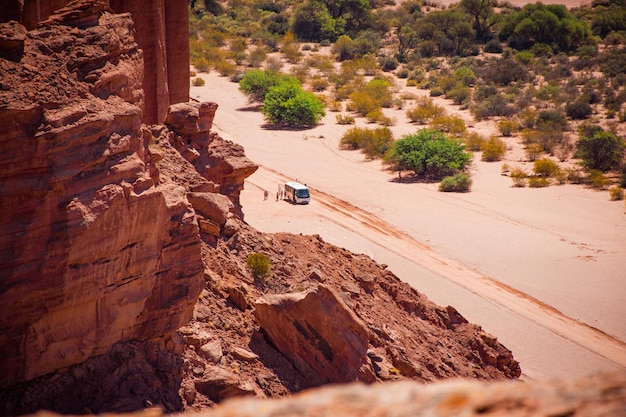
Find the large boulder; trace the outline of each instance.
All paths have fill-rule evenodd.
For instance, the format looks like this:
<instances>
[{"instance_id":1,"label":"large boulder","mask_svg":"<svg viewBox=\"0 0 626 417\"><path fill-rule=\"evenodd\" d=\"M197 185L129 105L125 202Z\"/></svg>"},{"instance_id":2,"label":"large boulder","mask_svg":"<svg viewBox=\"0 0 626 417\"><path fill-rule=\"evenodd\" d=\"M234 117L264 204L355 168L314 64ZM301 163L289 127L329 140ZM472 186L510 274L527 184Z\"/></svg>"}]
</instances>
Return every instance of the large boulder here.
<instances>
[{"instance_id":1,"label":"large boulder","mask_svg":"<svg viewBox=\"0 0 626 417\"><path fill-rule=\"evenodd\" d=\"M302 374L312 382L317 380L319 384L337 382L347 382L365 379L367 362L368 334L363 324L332 290L322 285L305 292L263 296L255 302L255 315L262 329L275 346L287 357Z\"/></svg>"}]
</instances>

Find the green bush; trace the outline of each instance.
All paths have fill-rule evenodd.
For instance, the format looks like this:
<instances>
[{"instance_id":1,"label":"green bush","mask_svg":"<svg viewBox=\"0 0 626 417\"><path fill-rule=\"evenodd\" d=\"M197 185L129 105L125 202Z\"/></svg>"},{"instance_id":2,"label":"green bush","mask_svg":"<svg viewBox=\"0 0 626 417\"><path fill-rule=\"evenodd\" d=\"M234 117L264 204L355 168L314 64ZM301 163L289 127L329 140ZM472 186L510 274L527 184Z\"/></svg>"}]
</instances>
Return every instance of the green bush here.
<instances>
[{"instance_id":1,"label":"green bush","mask_svg":"<svg viewBox=\"0 0 626 417\"><path fill-rule=\"evenodd\" d=\"M423 129L414 134L405 136L394 144L389 160L396 170L412 170L416 175L432 179L436 179L462 172L471 160L471 155L465 151L464 145L454 140L448 139L442 132L431 129Z\"/></svg>"},{"instance_id":2,"label":"green bush","mask_svg":"<svg viewBox=\"0 0 626 417\"><path fill-rule=\"evenodd\" d=\"M611 132L607 132L598 127L589 129L587 132L581 131L578 143L578 155L586 166L591 169L596 169L602 171L607 171L620 163L625 146L624 141Z\"/></svg>"},{"instance_id":3,"label":"green bush","mask_svg":"<svg viewBox=\"0 0 626 417\"><path fill-rule=\"evenodd\" d=\"M270 265L268 256L262 253L251 253L246 259L246 263L248 267L251 271L254 277L261 277L267 275L269 271Z\"/></svg>"},{"instance_id":4,"label":"green bush","mask_svg":"<svg viewBox=\"0 0 626 417\"><path fill-rule=\"evenodd\" d=\"M279 124L298 127L315 125L325 114L324 105L314 94L303 90L297 79L287 78L274 87L270 88L265 97L264 105L261 110L269 122Z\"/></svg>"},{"instance_id":5,"label":"green bush","mask_svg":"<svg viewBox=\"0 0 626 417\"><path fill-rule=\"evenodd\" d=\"M453 176L445 177L441 182L439 186L439 191L448 192L465 192L469 191L471 187L472 181L468 174L464 173L460 173Z\"/></svg>"},{"instance_id":6,"label":"green bush","mask_svg":"<svg viewBox=\"0 0 626 417\"><path fill-rule=\"evenodd\" d=\"M493 38L484 45L483 51L487 53L501 53L503 52L503 48L502 44L498 39L494 38Z\"/></svg>"},{"instance_id":7,"label":"green bush","mask_svg":"<svg viewBox=\"0 0 626 417\"><path fill-rule=\"evenodd\" d=\"M270 70L253 69L246 72L239 83L239 89L247 95L249 102L257 102L262 103L269 90L279 84L281 81L286 79L286 76L282 75L276 71Z\"/></svg>"},{"instance_id":8,"label":"green bush","mask_svg":"<svg viewBox=\"0 0 626 417\"><path fill-rule=\"evenodd\" d=\"M592 113L592 109L591 105L583 101L577 101L572 103L568 103L565 108L567 116L573 119L586 119L590 117Z\"/></svg>"},{"instance_id":9,"label":"green bush","mask_svg":"<svg viewBox=\"0 0 626 417\"><path fill-rule=\"evenodd\" d=\"M494 136L492 136L485 142L481 145L481 149L482 153L481 160L489 162L500 161L504 155L506 151L506 144L500 139Z\"/></svg>"}]
</instances>

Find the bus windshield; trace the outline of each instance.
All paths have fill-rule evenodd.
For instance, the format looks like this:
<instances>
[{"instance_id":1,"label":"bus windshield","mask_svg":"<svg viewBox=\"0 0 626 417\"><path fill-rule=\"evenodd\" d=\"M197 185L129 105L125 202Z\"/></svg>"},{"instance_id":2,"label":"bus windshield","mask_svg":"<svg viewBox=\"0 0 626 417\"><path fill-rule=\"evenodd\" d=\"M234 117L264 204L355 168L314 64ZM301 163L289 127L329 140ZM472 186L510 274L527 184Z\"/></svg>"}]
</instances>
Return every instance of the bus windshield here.
<instances>
[{"instance_id":1,"label":"bus windshield","mask_svg":"<svg viewBox=\"0 0 626 417\"><path fill-rule=\"evenodd\" d=\"M296 192L297 197L302 198L308 198L310 197L308 189L297 189Z\"/></svg>"}]
</instances>

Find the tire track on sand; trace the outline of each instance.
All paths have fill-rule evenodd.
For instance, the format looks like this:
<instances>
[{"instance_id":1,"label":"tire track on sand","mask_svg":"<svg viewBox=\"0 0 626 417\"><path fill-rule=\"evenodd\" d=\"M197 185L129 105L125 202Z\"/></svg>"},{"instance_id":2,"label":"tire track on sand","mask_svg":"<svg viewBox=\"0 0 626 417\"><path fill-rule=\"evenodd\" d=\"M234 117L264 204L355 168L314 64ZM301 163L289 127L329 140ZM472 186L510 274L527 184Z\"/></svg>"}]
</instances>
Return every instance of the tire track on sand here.
<instances>
[{"instance_id":1,"label":"tire track on sand","mask_svg":"<svg viewBox=\"0 0 626 417\"><path fill-rule=\"evenodd\" d=\"M564 314L557 309L527 294L499 281L492 277L487 276L437 252L427 245L418 241L408 234L369 212L324 192L311 187L311 192L315 205L316 215L336 224L409 261L431 271L437 275L460 286L482 298L514 314L530 321L557 335L626 369L626 343L614 337ZM274 182L282 182L286 177L277 171L259 167L275 177Z\"/></svg>"}]
</instances>

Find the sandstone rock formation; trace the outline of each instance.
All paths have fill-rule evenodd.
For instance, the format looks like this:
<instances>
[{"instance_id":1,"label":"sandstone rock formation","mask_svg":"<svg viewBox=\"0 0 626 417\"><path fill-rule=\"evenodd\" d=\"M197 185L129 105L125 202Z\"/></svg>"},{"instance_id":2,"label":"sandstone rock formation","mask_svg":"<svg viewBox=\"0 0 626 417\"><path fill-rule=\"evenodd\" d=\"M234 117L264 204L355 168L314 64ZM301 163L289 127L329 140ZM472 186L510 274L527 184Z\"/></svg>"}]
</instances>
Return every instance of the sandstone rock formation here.
<instances>
[{"instance_id":1,"label":"sandstone rock formation","mask_svg":"<svg viewBox=\"0 0 626 417\"><path fill-rule=\"evenodd\" d=\"M29 32L25 39L24 54L20 61L0 60L3 87L0 96L1 151L0 196L3 208L0 214L1 289L0 294L0 386L27 380L107 352L116 342L134 339L144 340L167 336L189 320L201 282L202 266L197 222L184 190L174 184L162 183L149 171L154 163L148 148L152 136L142 128L142 55L131 35L134 25L129 15L96 14L99 24L81 29L51 22L41 29ZM49 20L64 22L67 15Z\"/></svg>"},{"instance_id":2,"label":"sandstone rock formation","mask_svg":"<svg viewBox=\"0 0 626 417\"><path fill-rule=\"evenodd\" d=\"M316 385L335 382L349 382L359 380L372 383L375 379L371 368L364 366L367 362L368 335L365 326L347 306L327 287L320 285L305 292L265 296L255 302L255 315L261 327L270 340L294 365L301 375Z\"/></svg>"},{"instance_id":3,"label":"sandstone rock formation","mask_svg":"<svg viewBox=\"0 0 626 417\"><path fill-rule=\"evenodd\" d=\"M193 414L197 417L390 417L441 417L458 416L471 417L475 416L506 417L553 416L570 416L601 417L626 415L626 374L597 375L575 381L523 382L500 382L484 383L466 380L439 382L427 385L407 381L368 385L354 383L316 389L281 399L230 399L210 410ZM160 417L164 415L160 409L152 408L141 412L125 415L125 417ZM49 412L39 412L36 417L57 417L60 415Z\"/></svg>"},{"instance_id":4,"label":"sandstone rock formation","mask_svg":"<svg viewBox=\"0 0 626 417\"><path fill-rule=\"evenodd\" d=\"M553 416L581 416L590 417L626 415L626 373L595 376L577 381L529 382L502 382L487 384L464 380L423 385L412 382L402 382L369 385L353 384L319 389L279 400L238 399L229 401L206 413L202 413L199 417L297 417L307 416L324 417L359 417L482 416L500 417Z\"/></svg>"},{"instance_id":5,"label":"sandstone rock formation","mask_svg":"<svg viewBox=\"0 0 626 417\"><path fill-rule=\"evenodd\" d=\"M63 21L74 26L82 27L94 25L99 13L108 10L120 13L127 12L131 13L134 21L134 38L142 52L146 71L142 86L145 98L143 122L149 124L159 123L163 121L170 104L189 101L189 41L187 0L157 0L151 1L129 0L4 0L0 3L0 23L14 20L30 29L35 29L41 22L56 23Z\"/></svg>"}]
</instances>

